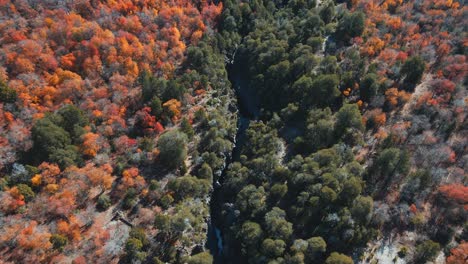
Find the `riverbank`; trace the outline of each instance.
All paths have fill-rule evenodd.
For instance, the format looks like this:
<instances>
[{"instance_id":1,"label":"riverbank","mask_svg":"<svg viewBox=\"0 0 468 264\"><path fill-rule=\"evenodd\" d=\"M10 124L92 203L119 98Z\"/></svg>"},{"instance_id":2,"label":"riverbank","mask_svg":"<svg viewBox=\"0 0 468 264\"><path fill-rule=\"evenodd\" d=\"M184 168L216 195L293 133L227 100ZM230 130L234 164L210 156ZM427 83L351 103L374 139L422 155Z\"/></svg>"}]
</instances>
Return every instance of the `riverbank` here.
<instances>
[{"instance_id":1,"label":"riverbank","mask_svg":"<svg viewBox=\"0 0 468 264\"><path fill-rule=\"evenodd\" d=\"M249 88L246 78L246 72L242 68L242 61L234 61L234 63L226 66L232 89L236 95L237 107L237 131L232 152L230 156L226 158L225 165L219 178L214 180L213 185L213 190L210 202L210 220L208 224L208 235L207 246L213 256L214 263L223 263L224 251L227 246L224 242L222 231L225 227L222 220L222 209L225 201L222 190L223 183L229 166L234 162L239 160L242 148L245 141L245 134L250 124L251 120L256 120L260 113L258 99L253 90Z\"/></svg>"}]
</instances>

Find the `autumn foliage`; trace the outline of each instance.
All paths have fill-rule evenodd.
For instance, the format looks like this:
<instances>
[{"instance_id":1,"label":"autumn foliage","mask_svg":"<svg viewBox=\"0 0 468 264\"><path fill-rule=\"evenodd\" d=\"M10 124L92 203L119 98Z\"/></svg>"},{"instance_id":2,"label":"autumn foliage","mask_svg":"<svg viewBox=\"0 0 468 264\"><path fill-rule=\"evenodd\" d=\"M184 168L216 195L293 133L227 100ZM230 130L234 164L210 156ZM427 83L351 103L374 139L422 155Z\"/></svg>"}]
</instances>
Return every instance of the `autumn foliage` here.
<instances>
[{"instance_id":1,"label":"autumn foliage","mask_svg":"<svg viewBox=\"0 0 468 264\"><path fill-rule=\"evenodd\" d=\"M100 215L94 206L99 198L114 205L118 204L130 187L140 193L149 186L138 169L139 164L154 162L156 150L153 144L165 129L166 123L177 124L182 115L187 114L186 103L175 99L164 102L165 116L156 116L141 98L141 85L139 78L144 71L163 79L175 78L184 61L187 48L198 43L216 24L223 5L207 1L176 0L172 1L151 0L139 1L123 0L111 1L0 1L0 106L0 209L2 216L0 228L0 262L17 263L105 263L118 256L119 251L104 249L108 240L121 231L113 225L108 225L113 215ZM54 149L51 160L47 160L43 152L34 154L34 140L31 134L32 127L40 120L50 120L42 125L37 141L45 135L66 144ZM65 251L67 247L83 254L65 254L51 242L50 237L66 238ZM65 105L73 105L77 111L63 110ZM113 201L103 199L104 195L112 196Z\"/></svg>"},{"instance_id":2,"label":"autumn foliage","mask_svg":"<svg viewBox=\"0 0 468 264\"><path fill-rule=\"evenodd\" d=\"M450 252L451 253L446 260L447 264L459 264L466 263L467 258L468 254L468 243L466 242L462 242L462 243L458 245L458 247L451 249Z\"/></svg>"},{"instance_id":3,"label":"autumn foliage","mask_svg":"<svg viewBox=\"0 0 468 264\"><path fill-rule=\"evenodd\" d=\"M452 184L448 185L443 185L439 187L439 192L445 197L463 205L467 205L468 203L468 187L461 184Z\"/></svg>"}]
</instances>

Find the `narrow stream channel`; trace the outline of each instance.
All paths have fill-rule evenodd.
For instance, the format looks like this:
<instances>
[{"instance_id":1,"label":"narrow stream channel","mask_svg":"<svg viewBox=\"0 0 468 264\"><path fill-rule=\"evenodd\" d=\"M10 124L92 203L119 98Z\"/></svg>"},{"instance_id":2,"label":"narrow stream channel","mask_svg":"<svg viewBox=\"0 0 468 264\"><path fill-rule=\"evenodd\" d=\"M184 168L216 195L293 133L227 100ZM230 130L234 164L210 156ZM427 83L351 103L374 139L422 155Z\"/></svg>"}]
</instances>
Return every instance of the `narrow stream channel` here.
<instances>
[{"instance_id":1,"label":"narrow stream channel","mask_svg":"<svg viewBox=\"0 0 468 264\"><path fill-rule=\"evenodd\" d=\"M226 161L226 165L219 179L213 184L214 188L211 198L210 207L210 212L211 220L208 224L208 233L207 246L213 256L215 264L224 263L223 252L226 245L223 244L223 235L221 231L224 228L221 215L223 204L225 200L223 194L222 186L227 171L231 163L239 159L242 147L245 141L245 135L251 120L256 120L260 115L258 99L253 89L249 89L245 69L242 68L242 61L237 61L233 64L227 65L228 76L237 97L238 119L236 139L234 147L231 155Z\"/></svg>"}]
</instances>

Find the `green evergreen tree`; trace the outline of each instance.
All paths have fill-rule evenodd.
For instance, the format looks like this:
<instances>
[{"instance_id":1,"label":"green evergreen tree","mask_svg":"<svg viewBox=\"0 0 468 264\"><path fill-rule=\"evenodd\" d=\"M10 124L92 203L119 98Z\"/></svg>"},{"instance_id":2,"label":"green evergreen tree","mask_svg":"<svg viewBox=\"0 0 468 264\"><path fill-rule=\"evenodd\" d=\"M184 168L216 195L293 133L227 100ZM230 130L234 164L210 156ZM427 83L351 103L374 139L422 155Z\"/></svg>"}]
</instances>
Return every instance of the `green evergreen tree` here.
<instances>
[{"instance_id":1,"label":"green evergreen tree","mask_svg":"<svg viewBox=\"0 0 468 264\"><path fill-rule=\"evenodd\" d=\"M171 169L174 169L178 167L185 161L187 154L187 147L186 145L188 140L186 135L176 130L170 130L161 135L158 141L157 145L160 152L159 156L161 163Z\"/></svg>"},{"instance_id":2,"label":"green evergreen tree","mask_svg":"<svg viewBox=\"0 0 468 264\"><path fill-rule=\"evenodd\" d=\"M425 64L421 57L417 56L407 59L401 69L401 75L405 77L404 82L410 84L415 85L421 81L425 68Z\"/></svg>"},{"instance_id":3,"label":"green evergreen tree","mask_svg":"<svg viewBox=\"0 0 468 264\"><path fill-rule=\"evenodd\" d=\"M338 252L334 252L326 259L325 264L354 264L354 262L350 257L343 254L337 253Z\"/></svg>"}]
</instances>

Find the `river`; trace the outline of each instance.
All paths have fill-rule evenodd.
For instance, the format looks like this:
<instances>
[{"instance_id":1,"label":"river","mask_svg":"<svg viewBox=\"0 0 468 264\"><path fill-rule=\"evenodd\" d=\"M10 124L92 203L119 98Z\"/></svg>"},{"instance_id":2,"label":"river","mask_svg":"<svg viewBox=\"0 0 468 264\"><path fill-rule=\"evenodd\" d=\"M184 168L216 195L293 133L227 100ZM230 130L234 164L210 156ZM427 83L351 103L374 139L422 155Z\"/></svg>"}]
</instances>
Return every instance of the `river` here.
<instances>
[{"instance_id":1,"label":"river","mask_svg":"<svg viewBox=\"0 0 468 264\"><path fill-rule=\"evenodd\" d=\"M225 228L223 225L222 208L224 203L224 199L222 187L226 173L231 163L238 160L240 156L243 144L244 144L246 131L250 125L250 121L258 119L260 113L258 96L256 96L255 91L249 88L247 78L247 73L243 62L239 60L231 64L227 65L228 76L237 97L238 119L236 138L234 147L230 156L226 161L225 167L219 179L213 183L214 189L211 197L210 208L210 212L211 220L208 224L208 232L207 247L213 256L215 264L224 263L223 252L227 246L223 244L223 235L221 231Z\"/></svg>"},{"instance_id":2,"label":"river","mask_svg":"<svg viewBox=\"0 0 468 264\"><path fill-rule=\"evenodd\" d=\"M235 92L237 100L238 118L237 130L235 144L231 154L226 161L225 167L219 178L213 182L214 189L211 197L210 206L210 221L208 224L208 237L206 245L210 252L213 256L215 264L219 264L229 262L225 257L224 252L228 247L223 242L223 237L222 230L227 228L223 222L226 218L222 216L223 207L226 201L223 192L223 185L224 179L231 163L239 160L243 145L246 139L246 132L249 127L251 120L257 120L260 115L260 101L258 96L253 88L249 86L249 80L247 68L248 63L243 59L232 59L233 63L225 65L228 73L228 77ZM290 138L291 141L300 134L299 129L292 125L288 125L283 129L283 133L286 138ZM322 49L319 55L323 57L330 42L334 40L327 35L322 44Z\"/></svg>"}]
</instances>

